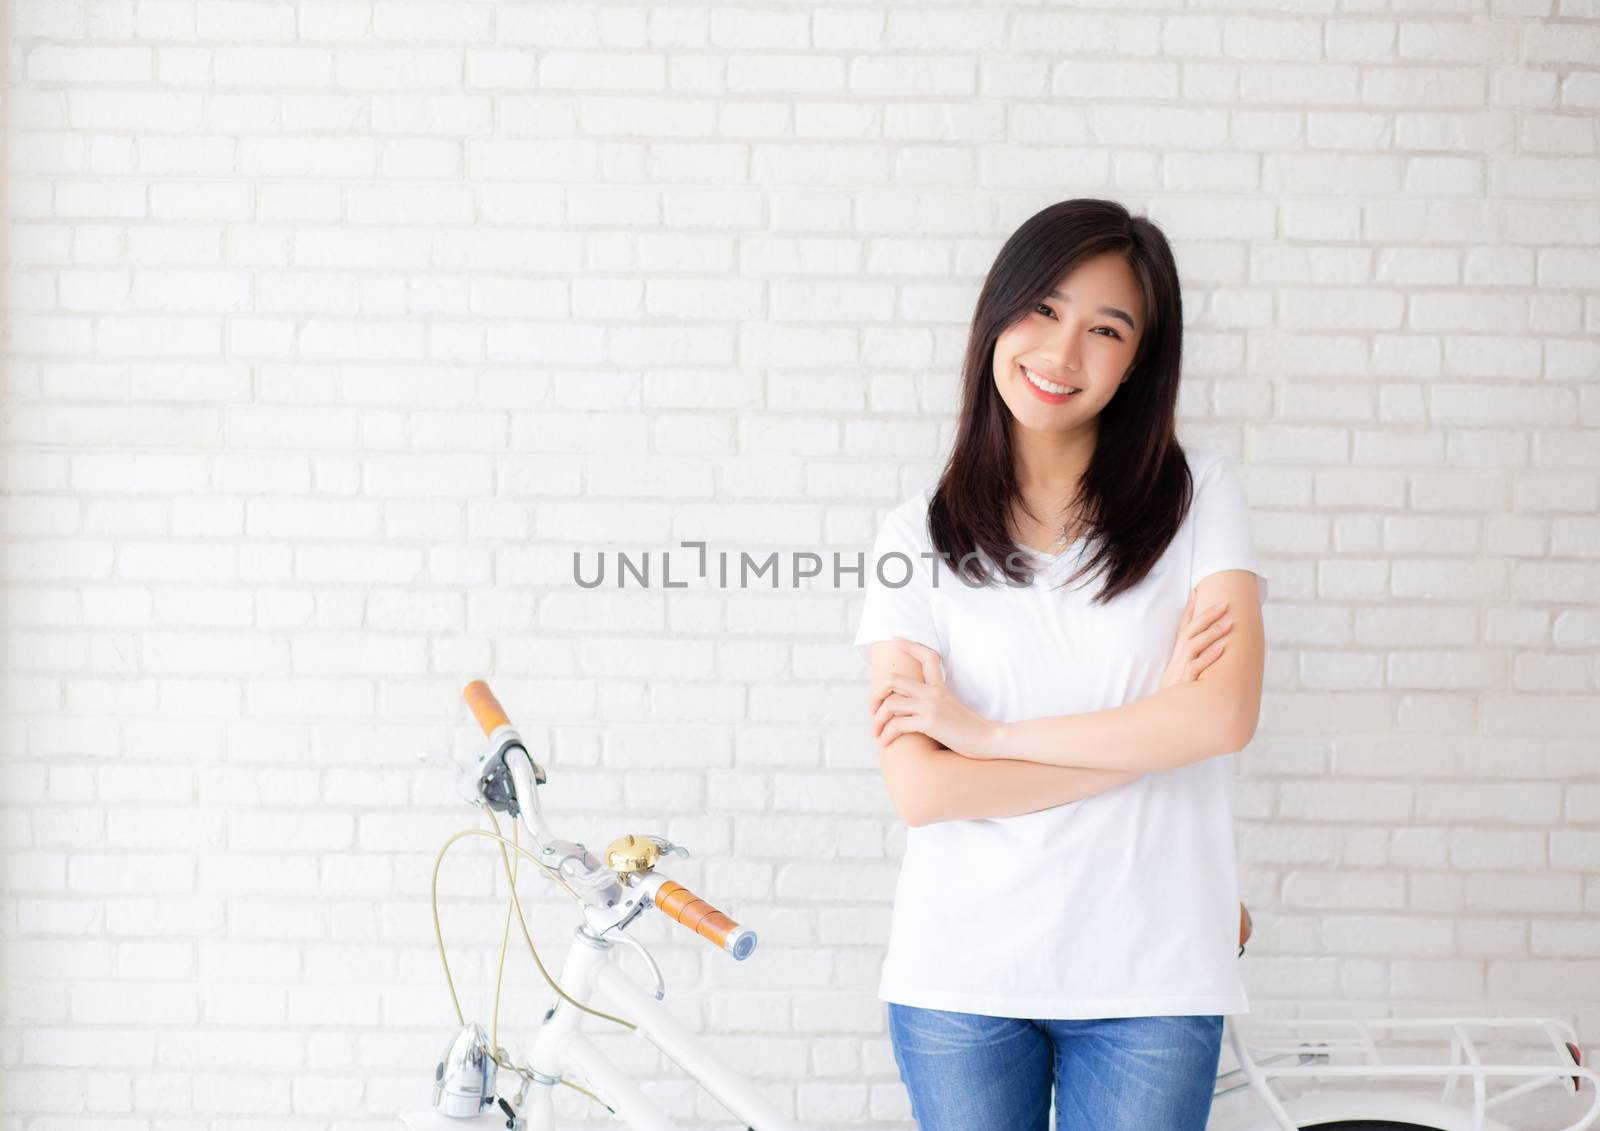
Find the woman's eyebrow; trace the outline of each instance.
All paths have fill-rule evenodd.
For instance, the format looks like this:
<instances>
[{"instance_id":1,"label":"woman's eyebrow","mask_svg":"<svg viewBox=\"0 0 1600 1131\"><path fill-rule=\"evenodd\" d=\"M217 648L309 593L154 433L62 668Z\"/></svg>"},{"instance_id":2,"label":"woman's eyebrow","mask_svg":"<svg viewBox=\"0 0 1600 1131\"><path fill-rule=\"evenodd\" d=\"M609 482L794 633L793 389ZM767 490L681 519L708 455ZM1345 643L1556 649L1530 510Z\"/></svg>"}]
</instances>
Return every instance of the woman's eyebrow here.
<instances>
[{"instance_id":1,"label":"woman's eyebrow","mask_svg":"<svg viewBox=\"0 0 1600 1131\"><path fill-rule=\"evenodd\" d=\"M1118 308L1107 306L1101 306L1097 312L1122 319L1130 329L1136 331L1137 329L1131 317L1125 312ZM1056 288L1049 293L1049 297L1055 298L1063 302L1070 301L1070 297Z\"/></svg>"}]
</instances>

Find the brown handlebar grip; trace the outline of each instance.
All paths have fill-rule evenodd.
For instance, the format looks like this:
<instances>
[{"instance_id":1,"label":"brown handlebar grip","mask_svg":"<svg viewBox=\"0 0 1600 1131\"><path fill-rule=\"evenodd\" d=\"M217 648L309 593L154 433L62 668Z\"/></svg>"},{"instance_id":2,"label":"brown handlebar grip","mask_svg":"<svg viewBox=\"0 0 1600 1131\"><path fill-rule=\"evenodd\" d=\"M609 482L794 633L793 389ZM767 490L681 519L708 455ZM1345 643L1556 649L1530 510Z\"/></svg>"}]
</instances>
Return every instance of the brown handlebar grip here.
<instances>
[{"instance_id":1,"label":"brown handlebar grip","mask_svg":"<svg viewBox=\"0 0 1600 1131\"><path fill-rule=\"evenodd\" d=\"M656 906L670 917L689 928L738 959L746 958L756 946L756 933L743 927L676 882L668 880L662 882L655 895Z\"/></svg>"},{"instance_id":2,"label":"brown handlebar grip","mask_svg":"<svg viewBox=\"0 0 1600 1131\"><path fill-rule=\"evenodd\" d=\"M510 720L485 681L480 679L473 681L466 686L463 695L473 714L486 736L491 735L499 726L508 725Z\"/></svg>"}]
</instances>

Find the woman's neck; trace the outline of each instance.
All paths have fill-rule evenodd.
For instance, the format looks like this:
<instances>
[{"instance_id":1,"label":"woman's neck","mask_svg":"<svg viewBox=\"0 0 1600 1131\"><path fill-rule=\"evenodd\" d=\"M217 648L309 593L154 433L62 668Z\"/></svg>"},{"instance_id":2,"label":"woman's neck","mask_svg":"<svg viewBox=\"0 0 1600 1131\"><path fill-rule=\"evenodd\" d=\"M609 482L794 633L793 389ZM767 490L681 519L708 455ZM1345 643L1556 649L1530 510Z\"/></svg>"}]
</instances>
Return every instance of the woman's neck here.
<instances>
[{"instance_id":1,"label":"woman's neck","mask_svg":"<svg viewBox=\"0 0 1600 1131\"><path fill-rule=\"evenodd\" d=\"M1014 466L1018 488L1025 493L1055 496L1069 495L1075 492L1094 454L1096 436L1092 427L1063 434L1046 434L1014 426L1013 435Z\"/></svg>"}]
</instances>

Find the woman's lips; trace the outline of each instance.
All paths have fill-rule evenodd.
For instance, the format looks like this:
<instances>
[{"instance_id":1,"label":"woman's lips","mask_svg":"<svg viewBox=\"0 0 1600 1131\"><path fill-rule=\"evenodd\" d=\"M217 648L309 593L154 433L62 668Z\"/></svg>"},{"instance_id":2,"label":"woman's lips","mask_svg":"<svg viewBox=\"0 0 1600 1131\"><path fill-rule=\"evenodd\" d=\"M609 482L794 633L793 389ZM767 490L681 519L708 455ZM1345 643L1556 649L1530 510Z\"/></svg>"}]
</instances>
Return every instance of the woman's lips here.
<instances>
[{"instance_id":1,"label":"woman's lips","mask_svg":"<svg viewBox=\"0 0 1600 1131\"><path fill-rule=\"evenodd\" d=\"M1037 397L1047 403L1059 405L1065 403L1081 391L1065 394L1055 394L1047 392L1032 382L1023 371L1026 368L1019 364L1019 373L1026 387Z\"/></svg>"}]
</instances>

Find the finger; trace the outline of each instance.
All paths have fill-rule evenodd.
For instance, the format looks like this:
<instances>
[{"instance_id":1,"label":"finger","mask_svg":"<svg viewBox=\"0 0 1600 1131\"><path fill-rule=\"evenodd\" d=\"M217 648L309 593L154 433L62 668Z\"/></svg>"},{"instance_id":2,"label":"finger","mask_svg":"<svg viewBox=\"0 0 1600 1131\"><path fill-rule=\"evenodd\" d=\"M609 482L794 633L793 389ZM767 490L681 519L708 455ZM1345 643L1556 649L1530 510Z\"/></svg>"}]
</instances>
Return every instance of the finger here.
<instances>
[{"instance_id":1,"label":"finger","mask_svg":"<svg viewBox=\"0 0 1600 1131\"><path fill-rule=\"evenodd\" d=\"M896 636L894 640L903 650L919 660L932 651L925 645L902 637Z\"/></svg>"},{"instance_id":2,"label":"finger","mask_svg":"<svg viewBox=\"0 0 1600 1131\"><path fill-rule=\"evenodd\" d=\"M918 642L901 637L895 637L905 651L919 661L926 673L929 663L938 664L941 655L934 649Z\"/></svg>"},{"instance_id":3,"label":"finger","mask_svg":"<svg viewBox=\"0 0 1600 1131\"><path fill-rule=\"evenodd\" d=\"M880 729L891 719L908 712L912 706L910 700L899 694L889 696L879 708L874 717L875 726Z\"/></svg>"},{"instance_id":4,"label":"finger","mask_svg":"<svg viewBox=\"0 0 1600 1131\"><path fill-rule=\"evenodd\" d=\"M1188 665L1189 676L1190 680L1196 677L1218 659L1224 653L1227 641L1219 641L1203 651Z\"/></svg>"},{"instance_id":5,"label":"finger","mask_svg":"<svg viewBox=\"0 0 1600 1131\"><path fill-rule=\"evenodd\" d=\"M919 698L929 696L936 693L925 684L915 680L903 674L895 674L886 678L880 697L880 706L883 699L889 696L900 696L906 698Z\"/></svg>"},{"instance_id":6,"label":"finger","mask_svg":"<svg viewBox=\"0 0 1600 1131\"><path fill-rule=\"evenodd\" d=\"M939 654L934 650L922 644L899 637L894 637L897 643L921 665L924 682L931 684L942 683L942 670Z\"/></svg>"},{"instance_id":7,"label":"finger","mask_svg":"<svg viewBox=\"0 0 1600 1131\"><path fill-rule=\"evenodd\" d=\"M874 718L874 731L881 736L882 730L897 714L892 697L880 707Z\"/></svg>"},{"instance_id":8,"label":"finger","mask_svg":"<svg viewBox=\"0 0 1600 1131\"><path fill-rule=\"evenodd\" d=\"M1221 605L1213 605L1195 615L1184 628L1183 635L1191 639L1212 624L1226 612L1226 607L1225 603Z\"/></svg>"},{"instance_id":9,"label":"finger","mask_svg":"<svg viewBox=\"0 0 1600 1131\"><path fill-rule=\"evenodd\" d=\"M1233 624L1230 618L1218 622L1191 639L1191 654L1196 654L1231 632Z\"/></svg>"},{"instance_id":10,"label":"finger","mask_svg":"<svg viewBox=\"0 0 1600 1131\"><path fill-rule=\"evenodd\" d=\"M1188 626L1192 631L1213 622L1225 613L1226 609L1225 603L1210 606L1197 612L1189 619Z\"/></svg>"},{"instance_id":11,"label":"finger","mask_svg":"<svg viewBox=\"0 0 1600 1131\"><path fill-rule=\"evenodd\" d=\"M1196 614L1181 623L1174 642L1174 652L1180 651L1186 642L1204 625L1203 614Z\"/></svg>"},{"instance_id":12,"label":"finger","mask_svg":"<svg viewBox=\"0 0 1600 1131\"><path fill-rule=\"evenodd\" d=\"M935 687L942 685L944 681L942 669L942 661L940 655L932 649L923 648L921 661L924 686Z\"/></svg>"},{"instance_id":13,"label":"finger","mask_svg":"<svg viewBox=\"0 0 1600 1131\"><path fill-rule=\"evenodd\" d=\"M894 717L886 726L880 741L886 745L902 735L912 733L922 733L923 729L918 723L915 716L902 714Z\"/></svg>"}]
</instances>

